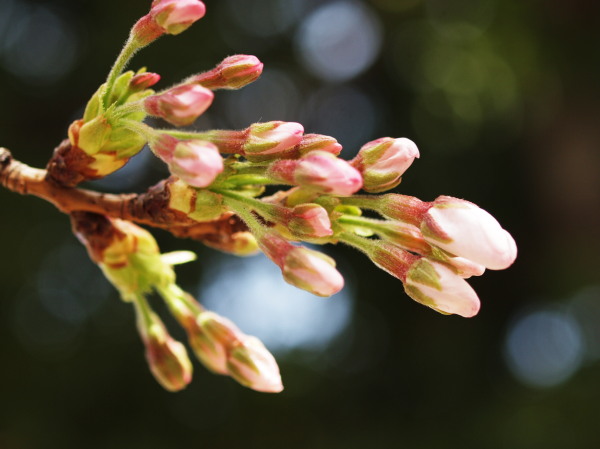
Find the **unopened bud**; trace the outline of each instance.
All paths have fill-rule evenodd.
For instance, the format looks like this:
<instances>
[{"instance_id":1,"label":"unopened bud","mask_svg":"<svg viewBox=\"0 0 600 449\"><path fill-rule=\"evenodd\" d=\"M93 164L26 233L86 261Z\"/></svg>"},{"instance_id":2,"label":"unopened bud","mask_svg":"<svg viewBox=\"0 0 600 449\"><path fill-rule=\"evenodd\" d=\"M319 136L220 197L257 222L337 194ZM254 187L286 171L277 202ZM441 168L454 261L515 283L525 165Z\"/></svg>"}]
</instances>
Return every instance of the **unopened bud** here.
<instances>
[{"instance_id":1,"label":"unopened bud","mask_svg":"<svg viewBox=\"0 0 600 449\"><path fill-rule=\"evenodd\" d=\"M357 156L351 162L352 166L359 170L363 176L364 180L364 184L363 188L368 192L377 193L385 191L395 187L400 183L401 177L410 166L415 158L419 158L419 152L415 144L411 140L404 138L393 139L391 138L381 138L366 144L361 148Z\"/></svg>"},{"instance_id":2,"label":"unopened bud","mask_svg":"<svg viewBox=\"0 0 600 449\"><path fill-rule=\"evenodd\" d=\"M421 229L425 239L431 244L437 246L454 255L468 259L477 264L496 270L505 269L513 263L517 255L517 248L514 240L508 232L504 230L493 216L473 203L464 200L446 196L440 196L432 204L428 211L424 214Z\"/></svg>"},{"instance_id":3,"label":"unopened bud","mask_svg":"<svg viewBox=\"0 0 600 449\"><path fill-rule=\"evenodd\" d=\"M339 155L342 149L342 145L338 143L336 139L329 136L318 134L305 134L302 139L298 147L298 151L301 157L312 151L322 151L330 153L334 155Z\"/></svg>"},{"instance_id":4,"label":"unopened bud","mask_svg":"<svg viewBox=\"0 0 600 449\"><path fill-rule=\"evenodd\" d=\"M148 72L140 73L134 76L129 82L129 90L132 92L137 92L145 90L156 84L161 78L159 74Z\"/></svg>"},{"instance_id":5,"label":"unopened bud","mask_svg":"<svg viewBox=\"0 0 600 449\"><path fill-rule=\"evenodd\" d=\"M218 149L214 144L204 141L190 140L188 141L182 141L176 145L171 161L168 163L171 173L179 178L191 186L203 188L209 186L223 170L223 160Z\"/></svg>"},{"instance_id":6,"label":"unopened bud","mask_svg":"<svg viewBox=\"0 0 600 449\"><path fill-rule=\"evenodd\" d=\"M146 348L146 357L151 371L155 378L163 387L169 391L178 391L184 389L191 380L193 369L185 348L181 343L173 339L169 334L158 316L152 312L146 312L144 316L140 316L145 312L138 312L138 327L143 341Z\"/></svg>"},{"instance_id":7,"label":"unopened bud","mask_svg":"<svg viewBox=\"0 0 600 449\"><path fill-rule=\"evenodd\" d=\"M335 261L331 258L320 252L293 245L275 233L266 233L259 240L259 245L261 249L281 270L285 281L297 287L310 292L316 295L325 297L333 295L343 288L344 280L342 276L335 268Z\"/></svg>"},{"instance_id":8,"label":"unopened bud","mask_svg":"<svg viewBox=\"0 0 600 449\"><path fill-rule=\"evenodd\" d=\"M292 235L304 238L317 238L330 236L334 233L331 228L331 222L326 209L317 204L312 203L295 206L292 210L287 225Z\"/></svg>"},{"instance_id":9,"label":"unopened bud","mask_svg":"<svg viewBox=\"0 0 600 449\"><path fill-rule=\"evenodd\" d=\"M261 74L263 69L263 65L257 57L250 55L234 55L224 59L217 67L207 72L196 75L187 81L195 83L212 90L221 89L238 89L256 80Z\"/></svg>"},{"instance_id":10,"label":"unopened bud","mask_svg":"<svg viewBox=\"0 0 600 449\"><path fill-rule=\"evenodd\" d=\"M451 269L444 264L423 258L419 258L407 272L404 287L407 294L416 301L433 309L445 314L457 314L464 317L471 317L479 313L480 303L478 296L468 283Z\"/></svg>"},{"instance_id":11,"label":"unopened bud","mask_svg":"<svg viewBox=\"0 0 600 449\"><path fill-rule=\"evenodd\" d=\"M304 129L300 123L291 122L273 121L265 123L258 123L251 125L248 129L248 137L243 147L244 155L252 161L252 156L278 155L293 148L302 140L302 136Z\"/></svg>"},{"instance_id":12,"label":"unopened bud","mask_svg":"<svg viewBox=\"0 0 600 449\"><path fill-rule=\"evenodd\" d=\"M244 335L234 323L227 319L215 313L208 311L204 311L197 318L198 331L194 337L190 339L190 343L193 347L196 355L205 366L214 372L222 374L228 374L227 361L228 353L230 349L237 341L241 339Z\"/></svg>"},{"instance_id":13,"label":"unopened bud","mask_svg":"<svg viewBox=\"0 0 600 449\"><path fill-rule=\"evenodd\" d=\"M284 160L276 161L269 167L268 174L273 177L292 184L307 187L333 195L344 196L350 196L362 187L362 178L360 173L347 162L329 153L322 151L313 151L297 160Z\"/></svg>"},{"instance_id":14,"label":"unopened bud","mask_svg":"<svg viewBox=\"0 0 600 449\"><path fill-rule=\"evenodd\" d=\"M206 9L204 3L198 0L154 0L150 11L150 15L153 19L166 33L174 35L181 33L191 26L195 22L204 16Z\"/></svg>"},{"instance_id":15,"label":"unopened bud","mask_svg":"<svg viewBox=\"0 0 600 449\"><path fill-rule=\"evenodd\" d=\"M161 94L153 95L144 99L144 106L145 110L148 114L160 117L172 124L176 126L184 126L192 123L211 105L214 95L211 91L198 85L192 84L184 84L170 89Z\"/></svg>"},{"instance_id":16,"label":"unopened bud","mask_svg":"<svg viewBox=\"0 0 600 449\"><path fill-rule=\"evenodd\" d=\"M256 391L275 393L281 392L283 389L279 368L273 356L266 348L260 340L252 336L246 336L234 344L227 359L227 367L230 375L241 384Z\"/></svg>"}]
</instances>

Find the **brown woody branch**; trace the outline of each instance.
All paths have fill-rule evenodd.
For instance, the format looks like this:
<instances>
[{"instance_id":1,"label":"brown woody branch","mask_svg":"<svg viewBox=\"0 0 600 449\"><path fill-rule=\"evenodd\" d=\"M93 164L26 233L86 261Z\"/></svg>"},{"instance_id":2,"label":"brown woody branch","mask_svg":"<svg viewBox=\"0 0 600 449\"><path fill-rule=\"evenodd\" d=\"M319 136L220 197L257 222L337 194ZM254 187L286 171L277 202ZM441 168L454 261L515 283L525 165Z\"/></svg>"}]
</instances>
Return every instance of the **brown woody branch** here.
<instances>
[{"instance_id":1,"label":"brown woody branch","mask_svg":"<svg viewBox=\"0 0 600 449\"><path fill-rule=\"evenodd\" d=\"M49 176L47 170L33 168L14 159L9 150L0 147L0 185L14 192L24 195L34 195L51 203L62 212L69 214L76 211L90 212L131 221L167 230L177 237L184 237L202 241L209 245L226 251L234 246L234 234L248 230L243 222L233 214L225 214L217 220L209 222L198 222L191 219L184 214L169 208L169 194L164 181L150 188L145 194L111 194L64 186L56 182L55 178Z\"/></svg>"}]
</instances>

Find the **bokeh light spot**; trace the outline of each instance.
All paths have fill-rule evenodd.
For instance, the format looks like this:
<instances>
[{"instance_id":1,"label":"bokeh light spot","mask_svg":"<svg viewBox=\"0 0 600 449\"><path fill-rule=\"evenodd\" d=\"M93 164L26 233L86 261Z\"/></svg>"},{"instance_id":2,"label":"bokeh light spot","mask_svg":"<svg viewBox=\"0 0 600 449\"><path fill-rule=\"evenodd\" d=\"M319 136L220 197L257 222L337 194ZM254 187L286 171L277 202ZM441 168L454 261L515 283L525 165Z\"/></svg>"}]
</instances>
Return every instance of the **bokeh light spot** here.
<instances>
[{"instance_id":1,"label":"bokeh light spot","mask_svg":"<svg viewBox=\"0 0 600 449\"><path fill-rule=\"evenodd\" d=\"M381 44L381 26L375 14L363 4L352 1L337 1L323 6L314 11L303 23L296 39L300 54L306 67L315 75L325 80L334 81L341 81L350 79L360 74L370 66L378 55Z\"/></svg>"},{"instance_id":2,"label":"bokeh light spot","mask_svg":"<svg viewBox=\"0 0 600 449\"><path fill-rule=\"evenodd\" d=\"M347 285L341 292L330 298L321 298L287 284L282 278L279 268L261 254L250 258L233 258L222 256L217 258L210 266L200 288L199 300L208 308L231 319L246 333L259 337L271 351L278 353L283 353L296 349L318 352L325 351L328 344L350 324L352 312L351 286ZM235 277L235 283L230 280Z\"/></svg>"},{"instance_id":3,"label":"bokeh light spot","mask_svg":"<svg viewBox=\"0 0 600 449\"><path fill-rule=\"evenodd\" d=\"M0 55L2 64L7 70L27 83L37 85L49 85L57 81L71 71L76 61L78 54L77 41L77 34L69 22L52 9L42 6L13 8L7 28L7 33L12 38L5 42Z\"/></svg>"},{"instance_id":4,"label":"bokeh light spot","mask_svg":"<svg viewBox=\"0 0 600 449\"><path fill-rule=\"evenodd\" d=\"M584 352L584 343L579 325L572 317L565 313L554 310L537 310L521 317L514 322L508 331L505 343L505 355L506 361L512 373L518 380L527 385L537 387L550 387L558 385L570 378L580 366Z\"/></svg>"}]
</instances>

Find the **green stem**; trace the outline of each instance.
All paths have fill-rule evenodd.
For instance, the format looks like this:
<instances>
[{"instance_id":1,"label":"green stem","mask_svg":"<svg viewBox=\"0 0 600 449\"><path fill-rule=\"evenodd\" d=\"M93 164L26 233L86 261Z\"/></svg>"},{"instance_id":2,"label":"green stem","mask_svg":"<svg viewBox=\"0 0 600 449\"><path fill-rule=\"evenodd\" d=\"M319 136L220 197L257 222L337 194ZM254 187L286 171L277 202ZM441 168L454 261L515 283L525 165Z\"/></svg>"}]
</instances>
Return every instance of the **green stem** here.
<instances>
[{"instance_id":1,"label":"green stem","mask_svg":"<svg viewBox=\"0 0 600 449\"><path fill-rule=\"evenodd\" d=\"M139 134L149 142L155 140L157 136L157 132L153 128L148 125L144 123L133 120L124 120L119 123L124 127Z\"/></svg>"},{"instance_id":2,"label":"green stem","mask_svg":"<svg viewBox=\"0 0 600 449\"><path fill-rule=\"evenodd\" d=\"M133 302L137 313L138 322L138 326L141 333L146 334L145 330L149 328L154 322L153 314L152 310L145 297L141 295L137 295Z\"/></svg>"},{"instance_id":3,"label":"green stem","mask_svg":"<svg viewBox=\"0 0 600 449\"><path fill-rule=\"evenodd\" d=\"M340 199L344 205L354 206L365 209L372 210L377 210L379 206L378 203L379 196L373 195L354 195L350 197L344 197L340 198Z\"/></svg>"},{"instance_id":4,"label":"green stem","mask_svg":"<svg viewBox=\"0 0 600 449\"><path fill-rule=\"evenodd\" d=\"M176 130L167 130L164 132L176 138L185 139L192 139L209 141L217 146L220 152L228 154L244 154L243 147L246 140L246 135L244 131L226 130L213 130L205 132L196 132Z\"/></svg>"},{"instance_id":5,"label":"green stem","mask_svg":"<svg viewBox=\"0 0 600 449\"><path fill-rule=\"evenodd\" d=\"M126 65L132 57L141 47L137 41L130 35L110 71L105 84L105 91L102 97L102 101L104 109L108 109L108 102L115 83L118 77L122 72Z\"/></svg>"},{"instance_id":6,"label":"green stem","mask_svg":"<svg viewBox=\"0 0 600 449\"><path fill-rule=\"evenodd\" d=\"M338 240L352 247L369 256L370 250L373 245L373 240L358 236L356 234L349 232L343 232L338 236Z\"/></svg>"},{"instance_id":7,"label":"green stem","mask_svg":"<svg viewBox=\"0 0 600 449\"><path fill-rule=\"evenodd\" d=\"M111 114L113 119L117 119L131 113L139 112L144 111L143 99L135 102L129 103L122 105L115 109L115 111Z\"/></svg>"},{"instance_id":8,"label":"green stem","mask_svg":"<svg viewBox=\"0 0 600 449\"><path fill-rule=\"evenodd\" d=\"M259 239L265 232L262 226L249 209L253 208L255 200L228 190L210 189L214 192L223 195L224 203L236 213L246 224L252 233Z\"/></svg>"},{"instance_id":9,"label":"green stem","mask_svg":"<svg viewBox=\"0 0 600 449\"><path fill-rule=\"evenodd\" d=\"M337 219L337 222L343 225L345 224L353 226L358 226L367 228L371 229L375 231L382 231L382 232L386 230L385 222L380 220L372 219L358 216L348 215L343 215Z\"/></svg>"}]
</instances>

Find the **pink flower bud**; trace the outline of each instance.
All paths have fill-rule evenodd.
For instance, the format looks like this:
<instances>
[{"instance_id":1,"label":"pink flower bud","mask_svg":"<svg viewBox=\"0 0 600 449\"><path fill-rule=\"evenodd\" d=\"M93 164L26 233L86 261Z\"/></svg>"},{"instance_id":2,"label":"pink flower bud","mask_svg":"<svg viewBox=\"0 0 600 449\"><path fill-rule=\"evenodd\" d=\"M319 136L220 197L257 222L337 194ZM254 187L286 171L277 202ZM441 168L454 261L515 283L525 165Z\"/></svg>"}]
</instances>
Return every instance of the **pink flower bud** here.
<instances>
[{"instance_id":1,"label":"pink flower bud","mask_svg":"<svg viewBox=\"0 0 600 449\"><path fill-rule=\"evenodd\" d=\"M259 245L262 251L276 264L280 267L285 281L297 287L310 292L318 296L331 296L343 288L344 280L340 273L335 269L335 261L322 253L299 246L295 246L275 233L267 233L260 238Z\"/></svg>"},{"instance_id":2,"label":"pink flower bud","mask_svg":"<svg viewBox=\"0 0 600 449\"><path fill-rule=\"evenodd\" d=\"M301 141L304 130L303 125L293 122L273 121L265 123L258 123L251 125L248 129L248 136L243 148L244 153L248 156L259 155L276 155L285 151L293 148Z\"/></svg>"},{"instance_id":3,"label":"pink flower bud","mask_svg":"<svg viewBox=\"0 0 600 449\"><path fill-rule=\"evenodd\" d=\"M317 238L330 236L334 233L331 228L331 222L327 210L317 204L306 203L296 206L292 209L287 226L293 235L299 236L303 238Z\"/></svg>"},{"instance_id":4,"label":"pink flower bud","mask_svg":"<svg viewBox=\"0 0 600 449\"><path fill-rule=\"evenodd\" d=\"M173 88L161 94L149 96L144 101L144 106L145 110L148 114L160 117L172 124L176 126L183 126L191 124L194 121L211 105L214 95L211 91L198 85L192 84L184 84Z\"/></svg>"},{"instance_id":5,"label":"pink flower bud","mask_svg":"<svg viewBox=\"0 0 600 449\"><path fill-rule=\"evenodd\" d=\"M143 341L146 347L146 356L151 372L159 383L166 389L170 391L178 391L186 387L191 380L193 369L185 348L181 343L175 340L169 335L161 321L156 315L152 314L151 322L143 326L139 326Z\"/></svg>"},{"instance_id":6,"label":"pink flower bud","mask_svg":"<svg viewBox=\"0 0 600 449\"><path fill-rule=\"evenodd\" d=\"M129 90L132 92L138 92L149 88L157 83L161 78L159 74L148 72L135 75L130 81L129 84Z\"/></svg>"},{"instance_id":7,"label":"pink flower bud","mask_svg":"<svg viewBox=\"0 0 600 449\"><path fill-rule=\"evenodd\" d=\"M363 180L359 172L346 161L338 158L332 154L322 151L313 151L297 160L282 160L274 162L269 168L268 174L273 177L299 186L308 187L333 195L346 196L352 195L362 187Z\"/></svg>"},{"instance_id":8,"label":"pink flower bud","mask_svg":"<svg viewBox=\"0 0 600 449\"><path fill-rule=\"evenodd\" d=\"M206 9L204 3L198 0L154 0L150 11L150 15L156 24L162 28L166 33L174 35L181 33L191 26L195 22L204 16Z\"/></svg>"},{"instance_id":9,"label":"pink flower bud","mask_svg":"<svg viewBox=\"0 0 600 449\"><path fill-rule=\"evenodd\" d=\"M233 322L212 312L204 311L198 317L196 321L197 327L195 332L189 333L190 343L197 357L206 367L214 372L221 374L228 374L227 363L227 357L231 346L237 341L241 339L244 335Z\"/></svg>"},{"instance_id":10,"label":"pink flower bud","mask_svg":"<svg viewBox=\"0 0 600 449\"><path fill-rule=\"evenodd\" d=\"M363 176L364 180L364 188L367 192L376 193L388 190L395 187L400 183L401 177L410 166L415 158L419 158L419 152L416 146L411 140L404 138L393 139L391 138L381 138L366 144L361 148L356 158L351 161L352 166L359 170Z\"/></svg>"},{"instance_id":11,"label":"pink flower bud","mask_svg":"<svg viewBox=\"0 0 600 449\"><path fill-rule=\"evenodd\" d=\"M268 351L260 340L252 336L246 336L234 344L229 354L227 361L227 367L230 375L241 384L256 391L275 393L281 392L283 389L279 368L272 354Z\"/></svg>"},{"instance_id":12,"label":"pink flower bud","mask_svg":"<svg viewBox=\"0 0 600 449\"><path fill-rule=\"evenodd\" d=\"M283 276L286 282L319 296L328 297L338 292L344 287L344 280L342 276L335 268L335 261L322 253L302 247L294 247L286 256L282 269Z\"/></svg>"},{"instance_id":13,"label":"pink flower bud","mask_svg":"<svg viewBox=\"0 0 600 449\"><path fill-rule=\"evenodd\" d=\"M318 150L330 153L334 155L339 155L342 149L342 145L338 143L336 139L329 136L317 134L305 134L300 143L298 149L300 156L302 156L312 151Z\"/></svg>"},{"instance_id":14,"label":"pink flower bud","mask_svg":"<svg viewBox=\"0 0 600 449\"><path fill-rule=\"evenodd\" d=\"M238 89L256 80L261 74L263 69L263 65L257 57L250 55L234 55L224 59L217 67L207 72L196 75L187 81L195 83L212 90L219 89Z\"/></svg>"},{"instance_id":15,"label":"pink flower bud","mask_svg":"<svg viewBox=\"0 0 600 449\"><path fill-rule=\"evenodd\" d=\"M439 260L453 267L456 271L462 278L467 279L473 276L481 276L485 271L485 266L475 263L468 259L461 257L450 257L447 259Z\"/></svg>"},{"instance_id":16,"label":"pink flower bud","mask_svg":"<svg viewBox=\"0 0 600 449\"><path fill-rule=\"evenodd\" d=\"M471 317L479 313L480 303L478 296L468 283L451 269L443 264L424 258L420 258L411 266L406 275L404 286L406 292L412 299L441 313L448 314L455 314L465 317Z\"/></svg>"},{"instance_id":17,"label":"pink flower bud","mask_svg":"<svg viewBox=\"0 0 600 449\"><path fill-rule=\"evenodd\" d=\"M495 218L487 212L474 204L464 200L446 196L440 196L432 204L428 211L424 214L421 229L425 239L431 244L459 257L466 258L477 264L496 270L505 269L513 263L517 255L517 249L515 241L507 231L503 229Z\"/></svg>"},{"instance_id":18,"label":"pink flower bud","mask_svg":"<svg viewBox=\"0 0 600 449\"><path fill-rule=\"evenodd\" d=\"M201 188L209 186L223 170L223 160L216 146L210 142L193 140L179 142L176 146L171 159L168 163L171 173L179 178L186 183L192 186Z\"/></svg>"}]
</instances>

